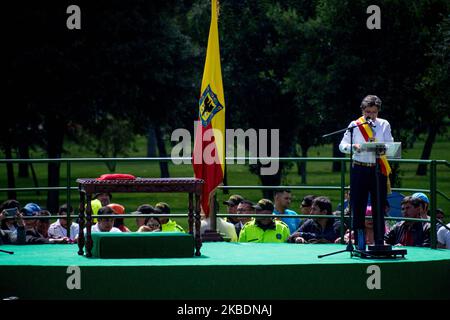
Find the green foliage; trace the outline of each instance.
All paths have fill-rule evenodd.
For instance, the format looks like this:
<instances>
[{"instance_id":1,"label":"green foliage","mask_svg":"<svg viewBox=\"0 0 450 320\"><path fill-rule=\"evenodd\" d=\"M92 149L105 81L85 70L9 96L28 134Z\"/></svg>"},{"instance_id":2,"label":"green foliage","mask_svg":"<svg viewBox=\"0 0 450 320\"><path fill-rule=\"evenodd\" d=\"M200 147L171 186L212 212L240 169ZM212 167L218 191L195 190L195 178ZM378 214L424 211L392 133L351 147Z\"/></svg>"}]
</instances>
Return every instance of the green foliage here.
<instances>
[{"instance_id":1,"label":"green foliage","mask_svg":"<svg viewBox=\"0 0 450 320\"><path fill-rule=\"evenodd\" d=\"M441 23L431 45L431 50L430 55L433 61L426 71L421 81L416 87L423 92L430 104L426 111L421 114L422 122L435 126L441 127L450 113L450 39L450 14ZM446 127L441 128L446 130Z\"/></svg>"},{"instance_id":2,"label":"green foliage","mask_svg":"<svg viewBox=\"0 0 450 320\"><path fill-rule=\"evenodd\" d=\"M64 20L65 4L46 6L42 4L31 5L22 10L13 5L10 11L13 25L20 25L17 37L12 39L8 69L8 84L7 91L11 94L10 109L17 119L16 123L7 124L7 130L20 132L18 141L27 133L22 128L29 128L31 139L23 139L31 145L40 144L44 136L44 145L54 142L50 135L64 135L70 133L71 126L79 125L87 132L96 132L98 123L106 122L110 117L130 122L125 126L134 133L144 133L149 122L155 125L163 124L173 128L185 124L187 119L191 122L195 114L194 107L191 112L185 112L185 103L195 105L195 101L189 94L193 87L193 71L191 67L197 53L190 40L180 29L185 12L181 1L166 1L162 3L154 3L150 1L136 0L130 2L116 1L85 3L82 7L82 31L66 31ZM109 144L117 144L117 139L112 137ZM10 139L14 146L19 143ZM57 132L54 123L59 123ZM174 118L175 114L185 115ZM36 132L44 132L37 136ZM178 112L181 107L184 112Z\"/></svg>"},{"instance_id":3,"label":"green foliage","mask_svg":"<svg viewBox=\"0 0 450 320\"><path fill-rule=\"evenodd\" d=\"M95 151L95 154L101 157L109 158L122 157L128 156L130 151L136 150L135 143L136 134L134 134L132 125L129 121L121 119L115 119L111 116L108 116L104 119L100 120L96 127L92 128L93 133L89 135L84 134L82 140L89 149ZM108 163L108 167L111 172L115 172L116 162Z\"/></svg>"}]
</instances>

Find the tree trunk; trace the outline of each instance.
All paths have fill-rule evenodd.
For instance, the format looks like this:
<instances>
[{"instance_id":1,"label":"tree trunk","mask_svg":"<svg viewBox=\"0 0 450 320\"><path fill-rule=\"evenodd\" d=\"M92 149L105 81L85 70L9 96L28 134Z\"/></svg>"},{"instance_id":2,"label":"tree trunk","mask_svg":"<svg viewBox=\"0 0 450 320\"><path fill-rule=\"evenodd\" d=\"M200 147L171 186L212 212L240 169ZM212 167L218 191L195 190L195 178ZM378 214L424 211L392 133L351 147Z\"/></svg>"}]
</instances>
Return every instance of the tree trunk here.
<instances>
[{"instance_id":1,"label":"tree trunk","mask_svg":"<svg viewBox=\"0 0 450 320\"><path fill-rule=\"evenodd\" d=\"M298 161L295 162L297 163L295 163L297 167L297 173L301 178L302 174L302 162ZM296 149L295 154L297 157L301 157L301 153L298 152L297 148L294 149Z\"/></svg>"},{"instance_id":2,"label":"tree trunk","mask_svg":"<svg viewBox=\"0 0 450 320\"><path fill-rule=\"evenodd\" d=\"M30 167L32 175L33 182L35 187L38 188L39 188L39 185L36 173L34 169L34 167L32 163L30 163ZM36 190L36 194L38 197L41 193L40 192L40 190Z\"/></svg>"},{"instance_id":3,"label":"tree trunk","mask_svg":"<svg viewBox=\"0 0 450 320\"><path fill-rule=\"evenodd\" d=\"M432 147L434 143L439 127L439 125L430 125L428 129L428 135L426 140L424 146L421 157L422 160L427 160L430 158ZM427 173L427 165L425 164L419 164L417 168L416 175L421 176L425 176Z\"/></svg>"},{"instance_id":4,"label":"tree trunk","mask_svg":"<svg viewBox=\"0 0 450 320\"><path fill-rule=\"evenodd\" d=\"M260 179L263 186L279 186L281 183L281 174L283 166L283 165L282 161L279 165L281 166L275 175L260 175L258 172L258 175ZM274 195L274 190L263 189L262 192L264 198L268 199L273 201Z\"/></svg>"},{"instance_id":5,"label":"tree trunk","mask_svg":"<svg viewBox=\"0 0 450 320\"><path fill-rule=\"evenodd\" d=\"M158 126L156 127L155 128L155 133L157 144L159 155L159 157L167 157L167 154L165 146L162 132L160 127ZM159 162L161 174L161 178L166 178L170 177L168 166L168 162L166 161L161 161Z\"/></svg>"},{"instance_id":6,"label":"tree trunk","mask_svg":"<svg viewBox=\"0 0 450 320\"><path fill-rule=\"evenodd\" d=\"M307 168L307 163L304 161L303 160L300 164L300 168L301 184L307 184L307 174L306 170ZM307 155L309 147L307 147L301 146L302 156L302 158L307 158Z\"/></svg>"},{"instance_id":7,"label":"tree trunk","mask_svg":"<svg viewBox=\"0 0 450 320\"><path fill-rule=\"evenodd\" d=\"M402 184L401 177L401 173L400 164L396 162L394 163L390 163L392 172L390 176L390 180L392 188L401 188L401 182Z\"/></svg>"},{"instance_id":8,"label":"tree trunk","mask_svg":"<svg viewBox=\"0 0 450 320\"><path fill-rule=\"evenodd\" d=\"M155 157L156 155L156 143L155 128L154 130L153 126L150 126L148 130L147 137L147 157Z\"/></svg>"},{"instance_id":9,"label":"tree trunk","mask_svg":"<svg viewBox=\"0 0 450 320\"><path fill-rule=\"evenodd\" d=\"M8 163L6 164L7 172L7 184L8 188L15 188L15 180L13 163ZM11 146L8 142L5 146L5 158L8 159L12 159L12 150ZM8 191L8 199L16 199L17 195L16 191Z\"/></svg>"},{"instance_id":10,"label":"tree trunk","mask_svg":"<svg viewBox=\"0 0 450 320\"><path fill-rule=\"evenodd\" d=\"M228 177L227 170L227 165L225 165L224 175L223 180L223 185L226 186L228 185L228 180L227 175ZM229 190L227 189L222 189L224 195L225 194L229 194Z\"/></svg>"},{"instance_id":11,"label":"tree trunk","mask_svg":"<svg viewBox=\"0 0 450 320\"><path fill-rule=\"evenodd\" d=\"M116 161L105 161L105 165L106 165L109 171L110 172L114 172L116 171L116 167L117 163ZM113 158L117 157L115 156L117 155L113 155Z\"/></svg>"},{"instance_id":12,"label":"tree trunk","mask_svg":"<svg viewBox=\"0 0 450 320\"><path fill-rule=\"evenodd\" d=\"M64 135L64 121L60 119L55 118L51 119L47 122L47 128L48 141L47 150L48 158L61 158L62 151L63 147ZM50 162L48 165L48 187L59 187L60 173L60 163ZM59 190L48 190L47 206L47 210L51 212L57 212L59 205Z\"/></svg>"},{"instance_id":13,"label":"tree trunk","mask_svg":"<svg viewBox=\"0 0 450 320\"><path fill-rule=\"evenodd\" d=\"M29 151L29 147L27 143L23 142L22 141L19 145L18 150L19 154L19 158L24 159L28 159L30 158ZM25 162L20 162L18 168L18 177L24 178L28 178L29 176L29 172L28 168L30 164Z\"/></svg>"}]
</instances>

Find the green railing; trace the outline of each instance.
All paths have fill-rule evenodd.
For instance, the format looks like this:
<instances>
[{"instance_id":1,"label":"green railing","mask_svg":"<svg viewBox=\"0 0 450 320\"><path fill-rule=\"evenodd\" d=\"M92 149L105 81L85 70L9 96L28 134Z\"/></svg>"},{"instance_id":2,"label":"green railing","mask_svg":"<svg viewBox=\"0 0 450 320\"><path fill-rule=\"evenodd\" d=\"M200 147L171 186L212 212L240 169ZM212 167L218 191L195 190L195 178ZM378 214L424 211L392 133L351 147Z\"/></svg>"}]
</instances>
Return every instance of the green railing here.
<instances>
[{"instance_id":1,"label":"green railing","mask_svg":"<svg viewBox=\"0 0 450 320\"><path fill-rule=\"evenodd\" d=\"M17 191L46 191L57 190L66 191L66 204L72 205L71 192L79 189L76 187L72 187L71 184L74 180L71 173L73 164L92 162L96 163L127 162L169 162L176 160L190 161L192 158L181 158L156 157L152 158L72 158L50 159L0 159L0 163L57 163L66 165L66 185L62 187L42 187L20 188L0 188L0 192ZM271 190L284 189L288 188L292 190L333 190L340 191L340 203L344 205L345 197L345 192L348 188L345 183L346 171L346 164L351 160L348 158L338 158L326 157L316 158L282 157L277 158L267 157L250 157L246 158L236 157L227 157L226 162L239 160L252 161L257 161L264 160L268 161L297 162L340 162L341 166L339 186L328 186L324 185L316 186L309 185L301 186L267 186L255 185L251 186L235 185L220 186L221 189L234 189L238 190L253 189L267 189ZM443 166L450 167L450 163L445 160L393 159L388 162L395 163L424 164L428 165L430 170L429 179L429 189L399 188L392 188L393 191L406 192L425 192L430 194L430 219L419 219L419 221L431 222L431 244L432 248L436 248L436 221L437 195L442 196L446 201L450 201L450 196L437 189L437 170L438 166ZM345 231L342 223L341 234L342 239ZM344 213L341 209L341 222L344 218Z\"/></svg>"}]
</instances>

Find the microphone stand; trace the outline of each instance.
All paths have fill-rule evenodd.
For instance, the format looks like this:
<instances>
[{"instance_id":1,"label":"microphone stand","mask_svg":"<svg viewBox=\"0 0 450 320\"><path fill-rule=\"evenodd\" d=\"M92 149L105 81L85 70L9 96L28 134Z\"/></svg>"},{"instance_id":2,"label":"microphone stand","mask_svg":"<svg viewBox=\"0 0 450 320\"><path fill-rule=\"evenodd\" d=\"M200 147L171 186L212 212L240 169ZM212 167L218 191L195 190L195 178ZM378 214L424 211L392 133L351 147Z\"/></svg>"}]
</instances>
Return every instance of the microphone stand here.
<instances>
[{"instance_id":1,"label":"microphone stand","mask_svg":"<svg viewBox=\"0 0 450 320\"><path fill-rule=\"evenodd\" d=\"M350 199L351 199L352 174L353 160L353 130L356 128L365 124L369 124L368 119L366 121L343 129L326 134L321 136L324 138L347 131L349 131L350 135L350 168L349 172L350 176L350 198L348 202L348 207L350 215L350 224L349 241L347 245L346 249L334 252L321 255L318 255L318 258L320 258L344 252L350 252L352 258L353 252L358 251L354 247L352 243L353 219L353 212ZM342 204L342 210L344 210L344 204ZM344 221L341 222L344 223Z\"/></svg>"}]
</instances>

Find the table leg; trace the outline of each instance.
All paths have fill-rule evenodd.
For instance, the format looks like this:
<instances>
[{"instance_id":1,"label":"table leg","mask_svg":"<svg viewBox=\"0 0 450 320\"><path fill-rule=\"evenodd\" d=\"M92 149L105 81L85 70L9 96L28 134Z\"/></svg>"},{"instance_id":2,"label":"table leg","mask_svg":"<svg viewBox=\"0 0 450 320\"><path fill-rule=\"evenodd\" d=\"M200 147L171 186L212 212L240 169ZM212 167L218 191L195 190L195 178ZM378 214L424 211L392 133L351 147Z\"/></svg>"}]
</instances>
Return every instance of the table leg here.
<instances>
[{"instance_id":1,"label":"table leg","mask_svg":"<svg viewBox=\"0 0 450 320\"><path fill-rule=\"evenodd\" d=\"M201 255L200 250L202 243L200 233L200 227L201 223L200 218L200 195L195 194L195 249L196 249L195 253L196 257Z\"/></svg>"},{"instance_id":2,"label":"table leg","mask_svg":"<svg viewBox=\"0 0 450 320\"><path fill-rule=\"evenodd\" d=\"M86 226L86 254L87 258L92 256L92 251L93 243L91 234L92 220L92 208L91 203L92 197L91 199L91 194L88 193L86 196L87 196L86 218L87 221Z\"/></svg>"},{"instance_id":3,"label":"table leg","mask_svg":"<svg viewBox=\"0 0 450 320\"><path fill-rule=\"evenodd\" d=\"M193 193L190 192L189 194L189 198L188 215L188 220L189 234L194 234L193 231L194 212L193 197Z\"/></svg>"},{"instance_id":4,"label":"table leg","mask_svg":"<svg viewBox=\"0 0 450 320\"><path fill-rule=\"evenodd\" d=\"M79 249L78 254L83 256L84 252L85 239L84 235L85 217L85 195L84 191L80 191L79 196L80 196L79 209L79 216L78 220L79 228L78 241L77 239Z\"/></svg>"}]
</instances>

